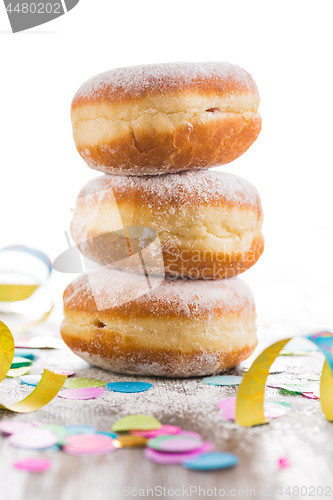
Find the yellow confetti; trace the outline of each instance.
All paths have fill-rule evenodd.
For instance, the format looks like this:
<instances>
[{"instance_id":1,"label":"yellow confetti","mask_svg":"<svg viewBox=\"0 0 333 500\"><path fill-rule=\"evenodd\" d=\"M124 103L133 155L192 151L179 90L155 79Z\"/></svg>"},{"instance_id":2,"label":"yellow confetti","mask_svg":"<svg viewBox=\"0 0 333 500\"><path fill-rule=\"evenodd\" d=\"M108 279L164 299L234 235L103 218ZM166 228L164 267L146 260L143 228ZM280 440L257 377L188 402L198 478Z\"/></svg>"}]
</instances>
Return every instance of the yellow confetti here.
<instances>
[{"instance_id":1,"label":"yellow confetti","mask_svg":"<svg viewBox=\"0 0 333 500\"><path fill-rule=\"evenodd\" d=\"M125 435L123 436L119 436L113 441L113 445L118 448L133 447L144 447L149 439L139 436L129 435Z\"/></svg>"}]
</instances>

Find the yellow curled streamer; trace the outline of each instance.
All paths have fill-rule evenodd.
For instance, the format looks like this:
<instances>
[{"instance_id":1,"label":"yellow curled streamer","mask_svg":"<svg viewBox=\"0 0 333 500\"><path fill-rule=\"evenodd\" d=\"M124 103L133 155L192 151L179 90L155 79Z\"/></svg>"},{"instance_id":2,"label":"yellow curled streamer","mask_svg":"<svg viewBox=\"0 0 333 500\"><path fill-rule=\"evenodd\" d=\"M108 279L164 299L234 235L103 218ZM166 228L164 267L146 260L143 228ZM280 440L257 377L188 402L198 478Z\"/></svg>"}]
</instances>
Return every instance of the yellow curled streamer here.
<instances>
[{"instance_id":1,"label":"yellow curled streamer","mask_svg":"<svg viewBox=\"0 0 333 500\"><path fill-rule=\"evenodd\" d=\"M247 427L268 423L269 421L264 415L264 395L267 378L269 374L269 369L276 358L285 345L292 339L288 338L280 341L268 347L258 356L244 376L238 390L236 402L235 419L236 423L242 426ZM321 377L320 394L320 401L323 413L329 421L333 421L333 401L332 397L333 391L333 376L331 367L329 361L332 365L332 358L330 354L314 341L314 336L304 336L317 344L326 357ZM327 332L322 332L325 337L332 336Z\"/></svg>"},{"instance_id":2,"label":"yellow curled streamer","mask_svg":"<svg viewBox=\"0 0 333 500\"><path fill-rule=\"evenodd\" d=\"M17 403L7 406L0 404L0 410L8 410L20 413L27 413L35 411L41 408L51 401L56 396L63 385L67 377L64 375L60 375L45 369L41 380L32 393L23 400ZM0 321L0 383L6 376L14 359L15 346L13 337L9 329L4 323Z\"/></svg>"},{"instance_id":3,"label":"yellow curled streamer","mask_svg":"<svg viewBox=\"0 0 333 500\"><path fill-rule=\"evenodd\" d=\"M333 421L333 404L332 400L333 388L333 378L331 369L327 361L325 360L321 376L320 389L320 400L322 409L328 421Z\"/></svg>"}]
</instances>

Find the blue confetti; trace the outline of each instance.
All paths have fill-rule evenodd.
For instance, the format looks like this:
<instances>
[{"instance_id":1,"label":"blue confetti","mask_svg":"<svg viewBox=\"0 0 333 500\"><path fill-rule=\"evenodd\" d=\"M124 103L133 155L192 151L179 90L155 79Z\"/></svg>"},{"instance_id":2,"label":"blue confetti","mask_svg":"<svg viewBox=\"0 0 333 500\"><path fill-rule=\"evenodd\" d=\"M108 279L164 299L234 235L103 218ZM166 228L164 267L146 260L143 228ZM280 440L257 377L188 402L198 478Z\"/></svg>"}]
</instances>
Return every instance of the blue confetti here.
<instances>
[{"instance_id":1,"label":"blue confetti","mask_svg":"<svg viewBox=\"0 0 333 500\"><path fill-rule=\"evenodd\" d=\"M238 376L230 376L224 375L226 376L221 375L223 376L217 376L205 378L203 380L204 383L209 385L228 386L235 386L240 384L242 380L242 377Z\"/></svg>"},{"instance_id":2,"label":"blue confetti","mask_svg":"<svg viewBox=\"0 0 333 500\"><path fill-rule=\"evenodd\" d=\"M24 375L20 377L20 379L21 383L32 386L34 386L36 387L39 383L42 377L41 375Z\"/></svg>"},{"instance_id":3,"label":"blue confetti","mask_svg":"<svg viewBox=\"0 0 333 500\"><path fill-rule=\"evenodd\" d=\"M237 456L229 453L217 452L212 452L204 454L192 459L187 459L182 461L182 465L188 469L197 470L212 470L223 469L231 467L237 465L239 461Z\"/></svg>"},{"instance_id":4,"label":"blue confetti","mask_svg":"<svg viewBox=\"0 0 333 500\"><path fill-rule=\"evenodd\" d=\"M95 428L91 426L85 425L68 425L70 426L65 426L66 430L67 430L68 434L94 434L97 432Z\"/></svg>"},{"instance_id":5,"label":"blue confetti","mask_svg":"<svg viewBox=\"0 0 333 500\"><path fill-rule=\"evenodd\" d=\"M15 356L17 356L32 360L32 361L35 360L36 356L36 350L30 349L19 348L15 348Z\"/></svg>"},{"instance_id":6,"label":"blue confetti","mask_svg":"<svg viewBox=\"0 0 333 500\"><path fill-rule=\"evenodd\" d=\"M109 432L105 431L98 431L97 434L100 434L108 436L114 439L116 439L118 437L116 433Z\"/></svg>"},{"instance_id":7,"label":"blue confetti","mask_svg":"<svg viewBox=\"0 0 333 500\"><path fill-rule=\"evenodd\" d=\"M107 383L106 387L108 391L126 393L133 393L142 392L146 391L152 387L152 384L143 382L114 382L112 383Z\"/></svg>"}]
</instances>

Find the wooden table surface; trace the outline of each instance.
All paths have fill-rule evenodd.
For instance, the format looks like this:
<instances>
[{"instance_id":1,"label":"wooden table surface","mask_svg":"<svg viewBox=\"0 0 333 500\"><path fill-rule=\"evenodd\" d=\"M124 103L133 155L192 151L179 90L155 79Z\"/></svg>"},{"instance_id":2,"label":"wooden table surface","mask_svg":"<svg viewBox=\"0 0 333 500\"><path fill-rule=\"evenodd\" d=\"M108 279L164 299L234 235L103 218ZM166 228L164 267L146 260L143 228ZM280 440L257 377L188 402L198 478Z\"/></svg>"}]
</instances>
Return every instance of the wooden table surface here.
<instances>
[{"instance_id":1,"label":"wooden table surface","mask_svg":"<svg viewBox=\"0 0 333 500\"><path fill-rule=\"evenodd\" d=\"M232 469L215 472L194 472L179 466L156 465L145 459L142 449L121 449L107 456L95 457L70 456L62 452L34 452L13 448L5 437L0 437L0 474L1 500L103 500L143 497L142 498L246 498L250 497L276 499L333 497L333 425L325 419L318 400L311 400L301 396L282 396L277 389L266 388L266 399L292 403L292 411L268 424L251 428L243 428L222 418L217 405L222 398L236 394L237 388L209 386L202 383L201 378L187 379L163 379L140 376L139 380L151 382L154 386L149 391L137 394L106 393L98 399L86 401L71 401L57 397L45 407L35 413L24 415L1 411L0 419L13 419L23 421L37 420L46 424L73 424L92 425L98 430L110 430L112 425L118 418L133 413L145 413L153 415L163 423L177 425L184 429L199 432L205 439L214 442L216 450L234 453L239 457L240 464ZM92 377L106 381L135 380L133 376L123 376L91 367L66 349L41 351L30 372L38 374L44 368L73 369L77 376ZM311 356L284 356L277 359L288 368L286 372L268 377L270 381L287 380L319 380L324 357L319 353ZM50 458L53 465L49 471L36 475L15 470L12 465L16 460L32 456L44 456ZM0 387L0 401L6 403L20 400L33 389L23 385L16 379L5 379ZM273 334L263 314L259 326L259 337L267 343L286 336L281 328ZM292 465L288 468L279 471L278 462L279 458L287 458ZM58 320L52 320L47 327L55 332L58 328ZM243 369L235 368L229 374L241 374Z\"/></svg>"}]
</instances>

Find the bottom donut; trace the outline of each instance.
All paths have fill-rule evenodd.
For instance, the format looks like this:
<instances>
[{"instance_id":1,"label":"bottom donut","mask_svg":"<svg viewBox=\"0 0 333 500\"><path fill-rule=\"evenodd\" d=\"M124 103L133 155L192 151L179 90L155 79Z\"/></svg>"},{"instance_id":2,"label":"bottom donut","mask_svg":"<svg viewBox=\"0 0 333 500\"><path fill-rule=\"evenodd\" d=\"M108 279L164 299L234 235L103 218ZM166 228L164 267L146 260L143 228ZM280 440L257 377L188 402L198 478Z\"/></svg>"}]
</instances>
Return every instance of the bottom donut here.
<instances>
[{"instance_id":1,"label":"bottom donut","mask_svg":"<svg viewBox=\"0 0 333 500\"><path fill-rule=\"evenodd\" d=\"M140 296L140 291L136 288L136 298L133 299L133 289L124 299L124 294L119 292L119 287L124 282L128 287L128 276L134 276L123 271L113 270L108 277L108 286L104 282L101 290L96 290L96 280L91 287L89 276L85 274L69 284L64 293L64 318L61 328L62 338L72 351L86 361L96 366L119 373L171 377L188 377L215 374L234 367L251 355L257 344L255 319L256 315L252 292L245 283L238 278L218 281L167 279L147 293ZM105 309L98 300L98 310L94 298L98 293L104 297Z\"/></svg>"}]
</instances>

